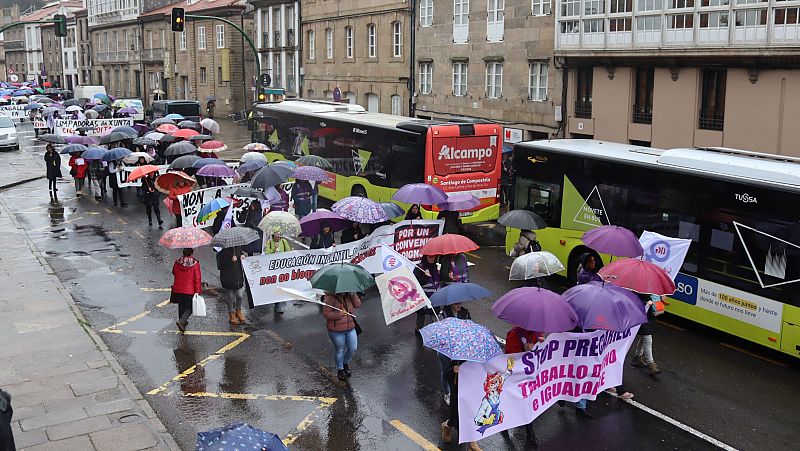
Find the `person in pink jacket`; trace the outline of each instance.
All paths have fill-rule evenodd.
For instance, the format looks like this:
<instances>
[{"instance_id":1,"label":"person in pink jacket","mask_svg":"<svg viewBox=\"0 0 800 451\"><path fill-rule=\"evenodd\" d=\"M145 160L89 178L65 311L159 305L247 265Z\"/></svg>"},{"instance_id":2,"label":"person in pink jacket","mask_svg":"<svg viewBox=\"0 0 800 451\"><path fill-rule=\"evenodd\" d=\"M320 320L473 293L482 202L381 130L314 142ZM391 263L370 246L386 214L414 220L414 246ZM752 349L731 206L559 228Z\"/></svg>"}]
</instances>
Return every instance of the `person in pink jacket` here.
<instances>
[{"instance_id":1,"label":"person in pink jacket","mask_svg":"<svg viewBox=\"0 0 800 451\"><path fill-rule=\"evenodd\" d=\"M323 300L325 304L323 308L323 315L327 321L327 330L335 350L335 361L338 379L346 382L351 374L349 365L357 349L357 343L356 323L352 313L361 306L361 301L357 293L340 293L338 294L326 294Z\"/></svg>"}]
</instances>

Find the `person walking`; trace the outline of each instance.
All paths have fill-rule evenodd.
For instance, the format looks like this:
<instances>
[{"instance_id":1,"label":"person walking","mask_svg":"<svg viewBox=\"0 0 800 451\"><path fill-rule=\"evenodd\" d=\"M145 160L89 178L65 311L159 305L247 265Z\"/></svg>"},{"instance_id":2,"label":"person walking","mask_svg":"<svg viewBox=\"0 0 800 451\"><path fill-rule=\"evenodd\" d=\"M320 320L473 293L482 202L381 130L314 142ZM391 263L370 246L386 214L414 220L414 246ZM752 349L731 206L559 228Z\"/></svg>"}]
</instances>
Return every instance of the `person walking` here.
<instances>
[{"instance_id":1,"label":"person walking","mask_svg":"<svg viewBox=\"0 0 800 451\"><path fill-rule=\"evenodd\" d=\"M326 326L335 351L335 362L338 380L347 381L351 375L349 365L357 349L358 342L356 330L356 323L352 315L361 305L361 301L357 293L342 293L334 294L326 293L323 299L324 304L323 315L327 322Z\"/></svg>"},{"instance_id":2,"label":"person walking","mask_svg":"<svg viewBox=\"0 0 800 451\"><path fill-rule=\"evenodd\" d=\"M247 255L251 256L262 253L263 234L264 232L257 227L263 218L263 211L262 206L259 200L254 200L248 206L244 223L243 222L242 227L247 227L257 232L259 236L258 240L243 246L243 250Z\"/></svg>"},{"instance_id":3,"label":"person walking","mask_svg":"<svg viewBox=\"0 0 800 451\"><path fill-rule=\"evenodd\" d=\"M16 446L11 425L13 418L13 409L11 405L11 395L0 388L0 451L16 451Z\"/></svg>"},{"instance_id":4,"label":"person walking","mask_svg":"<svg viewBox=\"0 0 800 451\"><path fill-rule=\"evenodd\" d=\"M70 173L73 177L75 186L76 196L81 197L87 170L87 166L85 160L81 158L79 152L72 153L68 164L71 168Z\"/></svg>"},{"instance_id":5,"label":"person walking","mask_svg":"<svg viewBox=\"0 0 800 451\"><path fill-rule=\"evenodd\" d=\"M441 278L440 271L437 264L437 257L432 255L425 255L420 262L414 269L414 275L422 287L425 294L429 297L441 287ZM416 311L416 323L415 332L419 337L421 327L424 327L427 316L433 323L434 310L429 308L424 308Z\"/></svg>"},{"instance_id":6,"label":"person walking","mask_svg":"<svg viewBox=\"0 0 800 451\"><path fill-rule=\"evenodd\" d=\"M510 354L522 352L526 352L532 350L536 343L544 341L544 335L540 333L526 330L518 326L513 326L506 335L505 353ZM538 439L535 434L533 426L533 422L525 425L526 441L536 448L538 445ZM508 431L503 431L504 436L508 434Z\"/></svg>"},{"instance_id":7,"label":"person walking","mask_svg":"<svg viewBox=\"0 0 800 451\"><path fill-rule=\"evenodd\" d=\"M320 233L313 237L311 244L311 249L326 249L330 247L335 246L335 241L332 226L329 221L323 219L320 223Z\"/></svg>"},{"instance_id":8,"label":"person walking","mask_svg":"<svg viewBox=\"0 0 800 451\"><path fill-rule=\"evenodd\" d=\"M601 277L597 274L602 265L598 265L597 257L591 253L585 253L580 258L580 265L578 270L577 279L578 284L584 284L593 281L597 281L602 282Z\"/></svg>"},{"instance_id":9,"label":"person walking","mask_svg":"<svg viewBox=\"0 0 800 451\"><path fill-rule=\"evenodd\" d=\"M296 180L292 188L291 197L294 202L295 212L301 219L310 213L312 209L313 200L312 199L314 189L307 180Z\"/></svg>"},{"instance_id":10,"label":"person walking","mask_svg":"<svg viewBox=\"0 0 800 451\"><path fill-rule=\"evenodd\" d=\"M48 143L46 147L46 151L44 156L44 160L46 164L46 177L48 180L48 189L50 194L51 200L56 202L58 201L57 194L58 189L56 185L57 179L62 177L61 168L61 160L60 155L56 152L54 147L52 144Z\"/></svg>"},{"instance_id":11,"label":"person walking","mask_svg":"<svg viewBox=\"0 0 800 451\"><path fill-rule=\"evenodd\" d=\"M469 274L468 263L466 257L462 252L458 254L443 255L440 259L441 265L441 278L444 285L448 285L452 283L464 283L469 282Z\"/></svg>"},{"instance_id":12,"label":"person walking","mask_svg":"<svg viewBox=\"0 0 800 451\"><path fill-rule=\"evenodd\" d=\"M245 278L240 259L246 256L242 251L242 247L236 246L222 249L216 256L218 270L220 271L220 280L223 290L223 297L227 305L229 320L230 324L235 325L244 324L246 319L242 311L242 302L244 295L244 288Z\"/></svg>"},{"instance_id":13,"label":"person walking","mask_svg":"<svg viewBox=\"0 0 800 451\"><path fill-rule=\"evenodd\" d=\"M143 193L143 200L146 210L149 225L152 226L152 214L155 213L159 229L162 229L163 222L161 217L160 206L160 195L155 183L158 175L157 171L147 175L142 178L142 184L141 188Z\"/></svg>"},{"instance_id":14,"label":"person walking","mask_svg":"<svg viewBox=\"0 0 800 451\"><path fill-rule=\"evenodd\" d=\"M440 371L441 381L443 385L444 397L445 404L449 406L453 402L451 396L452 392L447 377L447 371L452 365L450 358L443 354L437 352L440 365ZM456 303L444 306L442 310L441 310L443 318L451 317L464 320L471 320L471 316L469 310L464 307L462 303Z\"/></svg>"},{"instance_id":15,"label":"person walking","mask_svg":"<svg viewBox=\"0 0 800 451\"><path fill-rule=\"evenodd\" d=\"M418 204L412 204L407 212L405 216L405 220L421 220L422 218L420 207Z\"/></svg>"},{"instance_id":16,"label":"person walking","mask_svg":"<svg viewBox=\"0 0 800 451\"><path fill-rule=\"evenodd\" d=\"M637 294L643 303L647 313L648 322L641 325L639 329L634 347L635 350L631 365L635 367L647 368L649 376L656 376L662 372L654 361L652 349L653 339L653 324L655 321L655 314L654 303L660 300L660 296L645 294Z\"/></svg>"},{"instance_id":17,"label":"person walking","mask_svg":"<svg viewBox=\"0 0 800 451\"><path fill-rule=\"evenodd\" d=\"M356 222L352 222L348 227L343 230L340 239L342 244L353 242L361 239L365 237L365 233L361 230L360 223Z\"/></svg>"},{"instance_id":18,"label":"person walking","mask_svg":"<svg viewBox=\"0 0 800 451\"><path fill-rule=\"evenodd\" d=\"M441 424L442 441L446 443L452 443L454 430L459 428L458 400L458 396L454 396L449 404L448 415L448 419ZM447 369L445 373L451 393L458 393L458 375L460 366L465 361L457 360L453 360L451 366ZM470 442L467 449L471 451L482 451L476 442Z\"/></svg>"},{"instance_id":19,"label":"person walking","mask_svg":"<svg viewBox=\"0 0 800 451\"><path fill-rule=\"evenodd\" d=\"M294 250L293 249L290 243L278 233L273 233L270 238L266 242L264 248L264 254L272 254ZM284 313L283 302L278 302L274 304L274 313L279 314Z\"/></svg>"},{"instance_id":20,"label":"person walking","mask_svg":"<svg viewBox=\"0 0 800 451\"><path fill-rule=\"evenodd\" d=\"M446 234L464 234L464 228L458 211L446 210L441 210L437 216L437 219L441 219L444 220L444 225L443 232Z\"/></svg>"},{"instance_id":21,"label":"person walking","mask_svg":"<svg viewBox=\"0 0 800 451\"><path fill-rule=\"evenodd\" d=\"M117 175L122 169L122 165L120 161L113 161L108 163L109 179L109 183L111 187L114 204L114 207L118 205L122 208L128 207L128 204L124 202L123 189L119 185Z\"/></svg>"},{"instance_id":22,"label":"person walking","mask_svg":"<svg viewBox=\"0 0 800 451\"><path fill-rule=\"evenodd\" d=\"M105 176L104 169L100 160L91 160L89 164L89 173L91 189L92 192L96 201L102 200L105 194L104 184Z\"/></svg>"},{"instance_id":23,"label":"person walking","mask_svg":"<svg viewBox=\"0 0 800 451\"><path fill-rule=\"evenodd\" d=\"M172 273L174 280L171 290L170 302L178 305L178 320L176 324L181 333L185 333L189 317L192 313L192 305L194 294L200 294L202 289L202 283L200 263L193 256L194 249L190 248L183 249L183 255L173 263Z\"/></svg>"},{"instance_id":24,"label":"person walking","mask_svg":"<svg viewBox=\"0 0 800 451\"><path fill-rule=\"evenodd\" d=\"M542 250L540 243L538 242L536 233L530 230L522 230L518 239L509 255L512 257L518 257L533 252L537 252Z\"/></svg>"}]
</instances>

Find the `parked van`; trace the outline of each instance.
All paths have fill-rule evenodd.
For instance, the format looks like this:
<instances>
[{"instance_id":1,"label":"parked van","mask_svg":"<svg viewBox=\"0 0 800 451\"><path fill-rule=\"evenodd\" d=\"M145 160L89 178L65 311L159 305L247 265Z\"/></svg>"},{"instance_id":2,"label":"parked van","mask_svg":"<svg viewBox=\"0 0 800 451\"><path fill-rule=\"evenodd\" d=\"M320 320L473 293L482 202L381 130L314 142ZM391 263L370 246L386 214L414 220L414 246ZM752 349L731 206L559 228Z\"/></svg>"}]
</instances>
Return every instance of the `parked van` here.
<instances>
[{"instance_id":1,"label":"parked van","mask_svg":"<svg viewBox=\"0 0 800 451\"><path fill-rule=\"evenodd\" d=\"M135 122L144 122L144 109L143 105L142 100L133 98L126 98L121 100L126 106L134 109L138 112L131 116Z\"/></svg>"},{"instance_id":2,"label":"parked van","mask_svg":"<svg viewBox=\"0 0 800 451\"><path fill-rule=\"evenodd\" d=\"M180 114L188 120L191 120L196 122L200 120L200 105L198 101L188 100L158 100L153 102L150 112L150 121L175 113L176 114Z\"/></svg>"}]
</instances>

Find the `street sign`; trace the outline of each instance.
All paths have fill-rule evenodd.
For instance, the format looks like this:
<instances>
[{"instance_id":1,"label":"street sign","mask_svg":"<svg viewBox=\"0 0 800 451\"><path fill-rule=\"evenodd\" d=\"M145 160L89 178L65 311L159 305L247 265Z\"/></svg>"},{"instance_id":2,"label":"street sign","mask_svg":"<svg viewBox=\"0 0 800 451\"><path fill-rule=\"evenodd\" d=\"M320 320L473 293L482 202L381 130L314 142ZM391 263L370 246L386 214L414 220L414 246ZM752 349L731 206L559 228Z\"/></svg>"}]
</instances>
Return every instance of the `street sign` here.
<instances>
[{"instance_id":1,"label":"street sign","mask_svg":"<svg viewBox=\"0 0 800 451\"><path fill-rule=\"evenodd\" d=\"M19 79L17 75L15 74L11 74L9 78L11 82L17 82Z\"/></svg>"},{"instance_id":2,"label":"street sign","mask_svg":"<svg viewBox=\"0 0 800 451\"><path fill-rule=\"evenodd\" d=\"M14 72L12 68L8 68L7 73L8 71L9 76L10 75L14 74Z\"/></svg>"},{"instance_id":3,"label":"street sign","mask_svg":"<svg viewBox=\"0 0 800 451\"><path fill-rule=\"evenodd\" d=\"M265 73L259 75L259 84L261 88L266 88L267 86L268 88L271 83L271 78L269 74Z\"/></svg>"}]
</instances>

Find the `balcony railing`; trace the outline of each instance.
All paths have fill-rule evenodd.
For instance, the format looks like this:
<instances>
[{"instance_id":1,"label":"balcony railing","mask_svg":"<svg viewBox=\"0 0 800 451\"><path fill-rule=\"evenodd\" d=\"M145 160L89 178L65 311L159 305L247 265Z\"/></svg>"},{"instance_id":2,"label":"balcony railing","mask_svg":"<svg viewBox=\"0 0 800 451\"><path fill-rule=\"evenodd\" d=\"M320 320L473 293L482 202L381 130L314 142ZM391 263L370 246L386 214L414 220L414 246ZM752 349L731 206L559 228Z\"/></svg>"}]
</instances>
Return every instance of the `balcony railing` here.
<instances>
[{"instance_id":1,"label":"balcony railing","mask_svg":"<svg viewBox=\"0 0 800 451\"><path fill-rule=\"evenodd\" d=\"M142 61L147 62L163 62L165 53L165 48L153 48L151 49L143 49L141 56Z\"/></svg>"},{"instance_id":2,"label":"balcony railing","mask_svg":"<svg viewBox=\"0 0 800 451\"><path fill-rule=\"evenodd\" d=\"M4 44L4 50L6 51L21 50L25 49L25 42L21 40L17 41L5 41Z\"/></svg>"},{"instance_id":3,"label":"balcony railing","mask_svg":"<svg viewBox=\"0 0 800 451\"><path fill-rule=\"evenodd\" d=\"M699 121L698 126L700 129L722 131L724 126L724 112L713 109L701 109L699 112Z\"/></svg>"},{"instance_id":4,"label":"balcony railing","mask_svg":"<svg viewBox=\"0 0 800 451\"><path fill-rule=\"evenodd\" d=\"M652 106L646 105L633 105L632 118L633 123L647 124L652 124Z\"/></svg>"},{"instance_id":5,"label":"balcony railing","mask_svg":"<svg viewBox=\"0 0 800 451\"><path fill-rule=\"evenodd\" d=\"M584 118L588 119L592 117L592 101L575 101L575 118Z\"/></svg>"},{"instance_id":6,"label":"balcony railing","mask_svg":"<svg viewBox=\"0 0 800 451\"><path fill-rule=\"evenodd\" d=\"M133 51L124 51L99 52L95 61L97 63L132 63L139 62L139 52Z\"/></svg>"}]
</instances>

